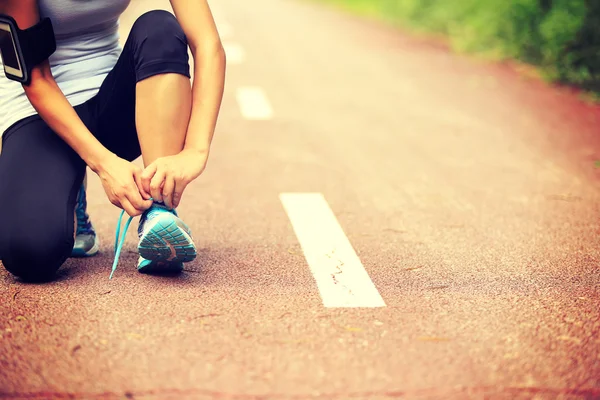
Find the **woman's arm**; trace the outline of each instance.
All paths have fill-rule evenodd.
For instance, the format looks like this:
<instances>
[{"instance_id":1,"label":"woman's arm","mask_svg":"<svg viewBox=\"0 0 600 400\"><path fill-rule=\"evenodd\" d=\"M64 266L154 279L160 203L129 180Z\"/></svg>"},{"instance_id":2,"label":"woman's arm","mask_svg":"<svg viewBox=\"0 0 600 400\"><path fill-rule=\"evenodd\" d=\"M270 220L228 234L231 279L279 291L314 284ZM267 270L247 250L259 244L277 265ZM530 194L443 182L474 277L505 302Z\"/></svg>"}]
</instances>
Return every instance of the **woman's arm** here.
<instances>
[{"instance_id":1,"label":"woman's arm","mask_svg":"<svg viewBox=\"0 0 600 400\"><path fill-rule=\"evenodd\" d=\"M194 60L194 80L192 92L193 98L191 115L184 150L199 152L203 157L207 157L214 132L222 100L224 86L226 62L223 47L210 9L206 0L170 0L176 16L186 35Z\"/></svg>"},{"instance_id":2,"label":"woman's arm","mask_svg":"<svg viewBox=\"0 0 600 400\"><path fill-rule=\"evenodd\" d=\"M187 129L184 148L179 154L158 159L146 167L141 178L145 191L151 193L159 187L166 205L173 208L177 207L188 184L199 176L204 170L206 165L223 95L226 63L225 54L207 0L170 0L178 21L184 31L194 59L194 81L192 89L192 103L190 120ZM165 182L171 182L168 186Z\"/></svg>"},{"instance_id":3,"label":"woman's arm","mask_svg":"<svg viewBox=\"0 0 600 400\"><path fill-rule=\"evenodd\" d=\"M31 82L29 86L22 86L29 100L42 119L70 146L75 150L92 170L100 175L106 192L112 203L123 208L131 215L138 215L149 206L142 198L136 184L142 171L134 170L134 166L126 161L120 159L103 146L92 134L81 120L60 89L55 81L50 68L48 60L32 69L31 76ZM40 19L37 0L0 0L0 13L12 16L16 21L20 29L26 29L38 23Z\"/></svg>"},{"instance_id":4,"label":"woman's arm","mask_svg":"<svg viewBox=\"0 0 600 400\"><path fill-rule=\"evenodd\" d=\"M85 126L56 83L52 75L48 61L33 68L31 75L31 84L23 87L26 94L32 105L44 121L80 155L93 170L97 169L103 158L107 157L109 153L89 131ZM0 0L0 12L12 16L16 21L20 29L25 29L37 24L40 20L37 0Z\"/></svg>"}]
</instances>

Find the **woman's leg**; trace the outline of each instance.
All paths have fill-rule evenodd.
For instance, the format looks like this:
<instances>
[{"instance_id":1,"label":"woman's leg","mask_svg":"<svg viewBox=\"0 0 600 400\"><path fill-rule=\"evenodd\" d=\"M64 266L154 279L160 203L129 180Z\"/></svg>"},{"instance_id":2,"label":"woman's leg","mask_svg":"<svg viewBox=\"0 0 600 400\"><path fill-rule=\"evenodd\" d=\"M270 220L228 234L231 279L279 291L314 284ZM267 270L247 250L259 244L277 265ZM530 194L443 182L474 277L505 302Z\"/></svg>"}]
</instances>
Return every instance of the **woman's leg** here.
<instances>
[{"instance_id":1,"label":"woman's leg","mask_svg":"<svg viewBox=\"0 0 600 400\"><path fill-rule=\"evenodd\" d=\"M182 75L169 73L169 74L156 75L138 83L136 90L136 125L141 146L144 165L149 165L158 158L178 154L183 149L190 116L191 104L191 89L189 79Z\"/></svg>"},{"instance_id":2,"label":"woman's leg","mask_svg":"<svg viewBox=\"0 0 600 400\"><path fill-rule=\"evenodd\" d=\"M85 164L74 151L37 116L25 119L6 132L3 137L3 148L0 157L0 198L2 202L0 209L0 257L5 268L13 274L27 280L49 280L70 255L74 240L74 210L77 192L83 178Z\"/></svg>"},{"instance_id":3,"label":"woman's leg","mask_svg":"<svg viewBox=\"0 0 600 400\"><path fill-rule=\"evenodd\" d=\"M191 111L191 91L187 40L181 27L173 15L165 11L152 11L141 16L133 26L118 62L103 83L97 96L85 105L92 117L91 130L103 145L120 157L129 160L137 158L141 152L146 166L158 158L179 153L183 148ZM144 258L140 258L138 265L139 271L164 270L182 270L182 263L195 259L196 251L188 227L177 217L175 211L166 209L163 204L156 204L142 216L139 230L140 240L138 247Z\"/></svg>"},{"instance_id":4,"label":"woman's leg","mask_svg":"<svg viewBox=\"0 0 600 400\"><path fill-rule=\"evenodd\" d=\"M184 32L174 16L166 11L158 10L149 12L139 17L133 26L117 64L105 80L97 96L87 104L97 127L92 130L96 137L110 150L122 158L133 160L141 154L145 165L152 163L157 158L177 154L183 149L191 111L191 90L187 41Z\"/></svg>"},{"instance_id":5,"label":"woman's leg","mask_svg":"<svg viewBox=\"0 0 600 400\"><path fill-rule=\"evenodd\" d=\"M177 154L183 149L191 112L192 94L189 76L178 73L161 73L138 81L136 88L136 125L141 146L144 164L149 165L158 158ZM140 17L132 29L132 39L139 41L149 41L157 43L146 43L146 47L142 51L145 64L156 65L177 60L182 64L188 65L187 42L184 32L172 14L164 11L154 11Z\"/></svg>"}]
</instances>

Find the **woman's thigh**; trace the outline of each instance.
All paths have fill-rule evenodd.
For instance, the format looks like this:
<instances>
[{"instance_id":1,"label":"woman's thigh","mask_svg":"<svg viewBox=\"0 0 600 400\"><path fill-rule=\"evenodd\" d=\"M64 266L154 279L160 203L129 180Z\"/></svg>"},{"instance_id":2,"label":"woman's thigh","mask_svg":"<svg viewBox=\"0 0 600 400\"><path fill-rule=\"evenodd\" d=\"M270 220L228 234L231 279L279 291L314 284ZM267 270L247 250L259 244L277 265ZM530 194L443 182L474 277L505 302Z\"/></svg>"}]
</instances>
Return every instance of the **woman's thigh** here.
<instances>
[{"instance_id":1,"label":"woman's thigh","mask_svg":"<svg viewBox=\"0 0 600 400\"><path fill-rule=\"evenodd\" d=\"M2 138L3 144L0 156L0 258L7 269L15 275L28 279L44 279L52 275L69 256L73 245L74 223L74 210L78 188L81 184L85 170L85 164L77 154L57 135L48 126L38 115L24 119L8 130Z\"/></svg>"}]
</instances>

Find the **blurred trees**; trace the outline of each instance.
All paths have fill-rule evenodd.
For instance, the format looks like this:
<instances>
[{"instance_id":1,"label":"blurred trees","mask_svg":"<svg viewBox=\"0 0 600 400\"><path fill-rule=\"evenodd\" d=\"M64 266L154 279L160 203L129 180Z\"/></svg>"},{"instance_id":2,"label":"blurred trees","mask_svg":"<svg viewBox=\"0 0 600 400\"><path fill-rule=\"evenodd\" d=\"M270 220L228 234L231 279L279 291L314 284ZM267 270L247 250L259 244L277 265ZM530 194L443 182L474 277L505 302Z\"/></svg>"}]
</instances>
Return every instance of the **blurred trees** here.
<instances>
[{"instance_id":1,"label":"blurred trees","mask_svg":"<svg viewBox=\"0 0 600 400\"><path fill-rule=\"evenodd\" d=\"M572 83L600 91L600 0L333 0L363 11L375 12L389 20L419 30L441 33L449 37L453 46L462 50L485 53L495 57L517 59L543 67L543 71L553 80Z\"/></svg>"}]
</instances>

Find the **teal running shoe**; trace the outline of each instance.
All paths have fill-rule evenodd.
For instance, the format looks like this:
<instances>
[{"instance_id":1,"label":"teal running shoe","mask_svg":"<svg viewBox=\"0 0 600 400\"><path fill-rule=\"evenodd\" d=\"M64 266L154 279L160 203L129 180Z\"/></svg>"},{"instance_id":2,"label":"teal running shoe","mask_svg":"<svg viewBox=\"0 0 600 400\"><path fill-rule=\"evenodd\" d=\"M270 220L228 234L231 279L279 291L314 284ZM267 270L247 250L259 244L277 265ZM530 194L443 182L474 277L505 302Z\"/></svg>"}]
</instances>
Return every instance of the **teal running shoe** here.
<instances>
[{"instance_id":1,"label":"teal running shoe","mask_svg":"<svg viewBox=\"0 0 600 400\"><path fill-rule=\"evenodd\" d=\"M176 263L181 262L190 262L196 258L196 248L193 242L190 229L178 216L176 211L168 209L164 204L155 202L152 207L147 210L142 214L138 230L139 241L138 248L140 256L147 260L156 261L172 262Z\"/></svg>"},{"instance_id":2,"label":"teal running shoe","mask_svg":"<svg viewBox=\"0 0 600 400\"><path fill-rule=\"evenodd\" d=\"M164 204L156 202L142 214L138 230L139 241L138 248L140 256L138 263L138 271L145 273L165 272L170 273L183 270L183 262L189 262L195 259L197 254L189 228L178 216L176 211L168 209ZM115 258L110 279L116 270L119 258L128 228L132 220L131 216L126 222L121 235L121 223L124 212L122 210L117 229L114 248Z\"/></svg>"},{"instance_id":3,"label":"teal running shoe","mask_svg":"<svg viewBox=\"0 0 600 400\"><path fill-rule=\"evenodd\" d=\"M75 212L77 221L76 235L73 249L72 250L71 257L81 258L94 256L99 252L100 242L91 222L86 210L87 207L86 194L84 185L82 184L78 194Z\"/></svg>"}]
</instances>

